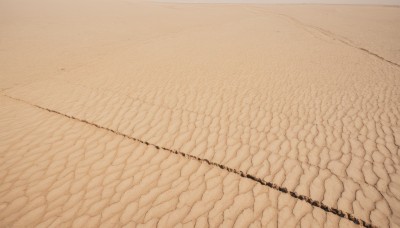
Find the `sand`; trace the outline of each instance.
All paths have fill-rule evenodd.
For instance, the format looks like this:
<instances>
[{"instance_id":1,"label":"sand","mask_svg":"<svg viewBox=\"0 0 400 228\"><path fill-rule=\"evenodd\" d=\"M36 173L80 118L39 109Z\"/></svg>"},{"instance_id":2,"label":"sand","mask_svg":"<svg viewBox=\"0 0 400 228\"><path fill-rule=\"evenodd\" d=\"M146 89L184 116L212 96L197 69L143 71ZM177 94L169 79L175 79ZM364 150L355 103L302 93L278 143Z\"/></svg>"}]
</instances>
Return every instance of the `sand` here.
<instances>
[{"instance_id":1,"label":"sand","mask_svg":"<svg viewBox=\"0 0 400 228\"><path fill-rule=\"evenodd\" d=\"M100 0L70 1L63 0L53 1L1 0L0 8L0 227L138 227L142 226L179 227L354 227L358 226L400 227L400 28L400 8L384 6L214 4L190 4Z\"/></svg>"}]
</instances>

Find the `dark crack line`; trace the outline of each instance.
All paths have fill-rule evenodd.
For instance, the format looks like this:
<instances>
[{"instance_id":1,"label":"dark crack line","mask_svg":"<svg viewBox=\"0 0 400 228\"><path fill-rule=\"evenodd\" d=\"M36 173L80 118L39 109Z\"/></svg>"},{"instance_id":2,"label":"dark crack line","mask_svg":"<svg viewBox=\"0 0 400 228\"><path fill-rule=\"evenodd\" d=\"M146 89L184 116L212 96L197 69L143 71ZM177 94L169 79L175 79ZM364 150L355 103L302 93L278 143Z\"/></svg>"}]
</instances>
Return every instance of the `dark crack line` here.
<instances>
[{"instance_id":1,"label":"dark crack line","mask_svg":"<svg viewBox=\"0 0 400 228\"><path fill-rule=\"evenodd\" d=\"M348 213L336 208L328 206L321 202L313 199L307 196L299 194L293 191L289 191L286 187L283 187L271 182L269 182L257 177L239 170L234 169L224 165L202 158L182 152L175 150L167 148L135 138L125 134L97 124L69 115L31 103L27 101L12 97L3 93L3 96L7 97L13 100L24 103L48 112L60 115L67 118L87 124L106 131L111 132L115 134L123 137L146 145L151 146L159 150L164 150L174 154L179 155L187 159L199 161L201 163L207 163L208 165L216 167L220 169L240 176L256 182L262 185L286 194L288 194L292 197L296 199L304 201L314 207L317 207L325 211L336 215L342 218L345 218L349 220L358 225L361 225L368 228L377 227L369 223L356 217L352 214Z\"/></svg>"},{"instance_id":2,"label":"dark crack line","mask_svg":"<svg viewBox=\"0 0 400 228\"><path fill-rule=\"evenodd\" d=\"M268 12L270 13L284 17L285 17L294 22L306 28L309 28L317 31L330 38L338 41L348 46L359 50L367 54L375 57L396 67L400 67L400 64L393 61L387 59L367 49L356 45L334 33L329 31L330 30L323 29L317 26L307 24L291 16L281 13L276 13ZM260 11L258 12L266 12L266 11L258 9L258 7L255 8Z\"/></svg>"},{"instance_id":3,"label":"dark crack line","mask_svg":"<svg viewBox=\"0 0 400 228\"><path fill-rule=\"evenodd\" d=\"M375 57L396 67L400 67L400 64L397 63L387 59L365 48L357 46L343 38L328 30L320 28L321 27L311 25L304 23L297 19L291 16L285 15L287 14L281 14L281 13L277 15L280 15L286 17L291 20L300 24L305 27L307 27L315 30L318 31L328 37L338 41L348 46L359 50L367 54Z\"/></svg>"}]
</instances>

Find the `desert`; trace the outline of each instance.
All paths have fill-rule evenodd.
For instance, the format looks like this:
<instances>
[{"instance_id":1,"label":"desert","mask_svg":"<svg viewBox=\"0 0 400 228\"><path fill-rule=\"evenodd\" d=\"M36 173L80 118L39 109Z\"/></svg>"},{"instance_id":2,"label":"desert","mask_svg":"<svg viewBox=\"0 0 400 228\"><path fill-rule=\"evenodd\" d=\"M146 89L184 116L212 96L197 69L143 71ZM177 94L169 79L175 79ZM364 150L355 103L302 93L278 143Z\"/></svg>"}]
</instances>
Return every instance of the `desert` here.
<instances>
[{"instance_id":1,"label":"desert","mask_svg":"<svg viewBox=\"0 0 400 228\"><path fill-rule=\"evenodd\" d=\"M373 227L400 227L400 7L388 5L261 4L231 3L217 4L111 0L55 1L0 0L0 227Z\"/></svg>"}]
</instances>

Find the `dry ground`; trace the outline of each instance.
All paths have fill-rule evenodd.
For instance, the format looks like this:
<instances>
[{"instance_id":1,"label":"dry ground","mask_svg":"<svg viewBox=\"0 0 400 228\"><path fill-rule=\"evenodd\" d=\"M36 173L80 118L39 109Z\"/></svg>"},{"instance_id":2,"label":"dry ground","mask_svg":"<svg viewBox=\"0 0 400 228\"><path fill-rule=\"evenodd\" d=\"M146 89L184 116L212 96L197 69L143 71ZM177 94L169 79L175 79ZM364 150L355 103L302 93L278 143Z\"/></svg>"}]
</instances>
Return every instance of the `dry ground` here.
<instances>
[{"instance_id":1,"label":"dry ground","mask_svg":"<svg viewBox=\"0 0 400 228\"><path fill-rule=\"evenodd\" d=\"M54 1L0 0L0 227L120 227L144 226L233 227L351 227L360 222L363 226L400 227L400 7L359 6L192 4L143 3L130 1L89 0L81 1Z\"/></svg>"}]
</instances>

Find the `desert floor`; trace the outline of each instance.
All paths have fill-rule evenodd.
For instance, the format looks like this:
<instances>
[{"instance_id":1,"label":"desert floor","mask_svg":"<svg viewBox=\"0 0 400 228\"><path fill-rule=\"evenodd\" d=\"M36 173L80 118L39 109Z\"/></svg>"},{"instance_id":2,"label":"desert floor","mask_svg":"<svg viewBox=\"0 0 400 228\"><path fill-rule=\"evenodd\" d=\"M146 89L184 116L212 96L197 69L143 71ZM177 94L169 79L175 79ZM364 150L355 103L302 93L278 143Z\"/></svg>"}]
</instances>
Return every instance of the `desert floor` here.
<instances>
[{"instance_id":1,"label":"desert floor","mask_svg":"<svg viewBox=\"0 0 400 228\"><path fill-rule=\"evenodd\" d=\"M131 227L135 226L186 227L349 227L358 226L400 227L400 8L376 6L203 4L150 3L116 0L56 0L0 0L0 227Z\"/></svg>"}]
</instances>

